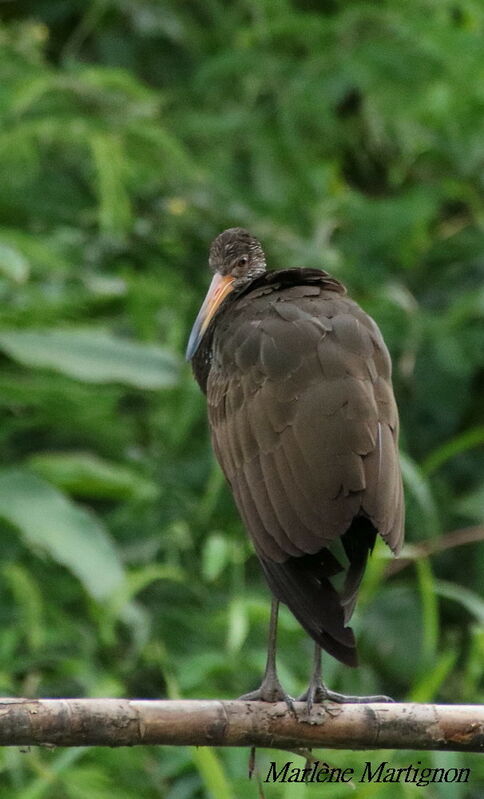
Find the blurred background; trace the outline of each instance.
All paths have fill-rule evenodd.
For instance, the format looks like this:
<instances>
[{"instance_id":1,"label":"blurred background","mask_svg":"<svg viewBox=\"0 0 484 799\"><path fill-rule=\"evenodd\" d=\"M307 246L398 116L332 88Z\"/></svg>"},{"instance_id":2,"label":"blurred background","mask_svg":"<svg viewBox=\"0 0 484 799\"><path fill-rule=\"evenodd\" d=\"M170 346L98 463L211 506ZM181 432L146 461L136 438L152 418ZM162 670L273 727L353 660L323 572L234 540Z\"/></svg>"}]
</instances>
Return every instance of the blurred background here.
<instances>
[{"instance_id":1,"label":"blurred background","mask_svg":"<svg viewBox=\"0 0 484 799\"><path fill-rule=\"evenodd\" d=\"M269 594L210 449L204 401L183 359L187 336L208 284L207 253L210 240L228 225L246 226L263 241L271 267L324 267L347 285L351 294L379 323L391 351L402 424L401 443L407 502L407 546L397 567L382 544L371 559L354 622L362 665L354 671L326 658L326 680L333 689L359 693L383 692L403 700L482 703L484 531L483 413L484 311L484 7L480 0L391 0L368 2L344 0L185 0L22 0L0 3L0 452L0 693L17 696L234 697L257 686L264 666ZM247 750L143 748L130 750L78 749L56 751L5 749L0 752L0 797L26 799L229 799L261 796L256 780L247 782ZM473 755L375 752L374 762L473 768L469 785L357 785L358 796L478 799L484 790L484 765ZM292 695L306 688L313 646L290 614L281 614L279 660L281 680ZM265 797L295 799L304 793L335 798L355 795L349 785L304 786L264 785ZM339 767L358 767L372 754L331 751L317 754ZM260 751L257 764L262 778L271 759L284 762L285 754Z\"/></svg>"}]
</instances>

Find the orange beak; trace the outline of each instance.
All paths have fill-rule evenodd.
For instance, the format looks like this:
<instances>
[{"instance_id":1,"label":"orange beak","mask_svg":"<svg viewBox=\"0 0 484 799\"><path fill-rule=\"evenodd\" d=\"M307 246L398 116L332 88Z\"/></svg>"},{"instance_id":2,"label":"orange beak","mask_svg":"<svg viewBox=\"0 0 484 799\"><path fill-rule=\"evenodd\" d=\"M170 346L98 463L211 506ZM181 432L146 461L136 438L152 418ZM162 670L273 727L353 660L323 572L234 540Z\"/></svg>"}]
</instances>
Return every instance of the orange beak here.
<instances>
[{"instance_id":1,"label":"orange beak","mask_svg":"<svg viewBox=\"0 0 484 799\"><path fill-rule=\"evenodd\" d=\"M191 360L195 354L199 346L205 332L211 320L225 297L232 291L234 279L231 275L223 276L218 273L215 273L204 301L201 307L191 331L186 352L186 360Z\"/></svg>"}]
</instances>

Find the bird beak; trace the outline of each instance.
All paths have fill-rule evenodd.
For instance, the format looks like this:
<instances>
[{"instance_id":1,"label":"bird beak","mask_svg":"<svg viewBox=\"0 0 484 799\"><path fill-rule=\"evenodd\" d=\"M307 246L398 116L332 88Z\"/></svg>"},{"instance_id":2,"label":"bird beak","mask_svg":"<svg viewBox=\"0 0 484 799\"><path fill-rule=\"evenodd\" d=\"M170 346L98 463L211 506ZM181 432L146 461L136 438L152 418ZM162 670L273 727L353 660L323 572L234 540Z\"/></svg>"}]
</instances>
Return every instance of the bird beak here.
<instances>
[{"instance_id":1,"label":"bird beak","mask_svg":"<svg viewBox=\"0 0 484 799\"><path fill-rule=\"evenodd\" d=\"M234 278L230 275L223 276L218 273L215 273L204 301L201 307L191 331L186 351L186 361L191 360L195 354L199 346L205 332L211 320L225 297L232 291L233 287Z\"/></svg>"}]
</instances>

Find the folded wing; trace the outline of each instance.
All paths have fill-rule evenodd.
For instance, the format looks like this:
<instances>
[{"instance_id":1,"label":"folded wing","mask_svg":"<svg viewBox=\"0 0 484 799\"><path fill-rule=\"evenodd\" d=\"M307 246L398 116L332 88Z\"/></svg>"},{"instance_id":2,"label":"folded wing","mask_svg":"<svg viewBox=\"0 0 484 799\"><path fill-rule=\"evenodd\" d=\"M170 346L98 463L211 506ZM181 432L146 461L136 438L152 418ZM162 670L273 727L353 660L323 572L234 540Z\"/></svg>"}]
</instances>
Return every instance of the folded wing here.
<instances>
[{"instance_id":1,"label":"folded wing","mask_svg":"<svg viewBox=\"0 0 484 799\"><path fill-rule=\"evenodd\" d=\"M312 637L343 662L356 664L355 644L351 629L345 626L352 612L368 554L378 532L396 553L403 537L403 506L397 442L398 418L391 383L390 358L377 326L355 303L325 286L323 279L320 285L297 285L257 290L235 301L230 309L230 322L219 319L213 341L213 358L207 384L207 397L215 452L234 493L235 500L274 594L287 605ZM331 553L337 540L341 539L343 557ZM334 578L340 571L346 576L338 589Z\"/></svg>"}]
</instances>

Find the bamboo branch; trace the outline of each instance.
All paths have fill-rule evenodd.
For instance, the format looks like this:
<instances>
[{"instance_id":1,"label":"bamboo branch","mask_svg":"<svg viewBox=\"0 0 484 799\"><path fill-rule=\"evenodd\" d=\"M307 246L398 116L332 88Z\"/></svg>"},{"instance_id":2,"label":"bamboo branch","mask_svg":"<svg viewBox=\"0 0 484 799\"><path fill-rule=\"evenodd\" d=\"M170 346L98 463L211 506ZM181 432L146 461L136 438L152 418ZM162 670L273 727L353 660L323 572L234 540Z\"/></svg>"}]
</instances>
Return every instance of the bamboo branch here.
<instances>
[{"instance_id":1,"label":"bamboo branch","mask_svg":"<svg viewBox=\"0 0 484 799\"><path fill-rule=\"evenodd\" d=\"M410 749L484 752L484 705L436 705L409 703L337 704L327 703L315 706L309 719L305 704L296 702L292 714L284 703L268 704L264 702L185 700L69 699L44 699L0 698L0 745L119 746L147 745L250 746L287 749L321 747L341 749Z\"/></svg>"}]
</instances>

